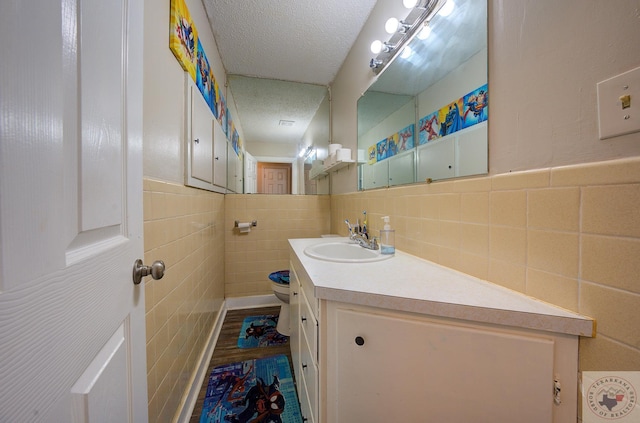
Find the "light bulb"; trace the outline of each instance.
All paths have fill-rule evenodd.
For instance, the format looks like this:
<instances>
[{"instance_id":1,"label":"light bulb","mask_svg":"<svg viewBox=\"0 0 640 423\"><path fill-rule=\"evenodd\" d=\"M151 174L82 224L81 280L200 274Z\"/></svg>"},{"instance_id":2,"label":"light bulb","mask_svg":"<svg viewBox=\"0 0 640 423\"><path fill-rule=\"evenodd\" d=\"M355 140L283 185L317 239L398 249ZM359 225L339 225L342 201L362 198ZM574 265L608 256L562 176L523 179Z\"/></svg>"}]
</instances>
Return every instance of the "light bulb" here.
<instances>
[{"instance_id":1,"label":"light bulb","mask_svg":"<svg viewBox=\"0 0 640 423\"><path fill-rule=\"evenodd\" d=\"M396 32L398 28L399 22L397 18L392 17L387 20L385 25L385 29L387 33L392 34Z\"/></svg>"},{"instance_id":2,"label":"light bulb","mask_svg":"<svg viewBox=\"0 0 640 423\"><path fill-rule=\"evenodd\" d=\"M401 58L407 59L413 52L410 46L405 46L407 47L404 47L401 54Z\"/></svg>"},{"instance_id":3,"label":"light bulb","mask_svg":"<svg viewBox=\"0 0 640 423\"><path fill-rule=\"evenodd\" d=\"M410 9L414 7L415 7L418 2L418 0L403 0L403 4L405 8Z\"/></svg>"},{"instance_id":4,"label":"light bulb","mask_svg":"<svg viewBox=\"0 0 640 423\"><path fill-rule=\"evenodd\" d=\"M429 36L431 32L431 28L427 25L425 25L423 29L419 32L417 36L420 40L424 40L429 37Z\"/></svg>"},{"instance_id":5,"label":"light bulb","mask_svg":"<svg viewBox=\"0 0 640 423\"><path fill-rule=\"evenodd\" d=\"M447 0L447 1L440 10L439 13L442 16L449 16L452 12L455 6L455 4L453 0Z\"/></svg>"},{"instance_id":6,"label":"light bulb","mask_svg":"<svg viewBox=\"0 0 640 423\"><path fill-rule=\"evenodd\" d=\"M382 51L382 47L383 45L381 41L380 40L376 40L371 44L370 48L372 53L377 54L378 54Z\"/></svg>"}]
</instances>

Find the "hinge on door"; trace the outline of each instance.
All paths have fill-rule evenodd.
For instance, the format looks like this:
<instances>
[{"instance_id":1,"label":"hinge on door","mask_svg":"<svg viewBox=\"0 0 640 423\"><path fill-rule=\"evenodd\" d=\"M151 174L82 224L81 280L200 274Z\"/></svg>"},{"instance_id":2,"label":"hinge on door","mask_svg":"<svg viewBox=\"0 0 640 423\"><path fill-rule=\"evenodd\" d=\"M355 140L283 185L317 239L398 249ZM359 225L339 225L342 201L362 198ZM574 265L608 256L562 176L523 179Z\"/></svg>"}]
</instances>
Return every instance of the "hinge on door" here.
<instances>
[{"instance_id":1,"label":"hinge on door","mask_svg":"<svg viewBox=\"0 0 640 423\"><path fill-rule=\"evenodd\" d=\"M554 379L554 402L556 405L560 405L562 401L560 396L561 394L561 386L558 375Z\"/></svg>"}]
</instances>

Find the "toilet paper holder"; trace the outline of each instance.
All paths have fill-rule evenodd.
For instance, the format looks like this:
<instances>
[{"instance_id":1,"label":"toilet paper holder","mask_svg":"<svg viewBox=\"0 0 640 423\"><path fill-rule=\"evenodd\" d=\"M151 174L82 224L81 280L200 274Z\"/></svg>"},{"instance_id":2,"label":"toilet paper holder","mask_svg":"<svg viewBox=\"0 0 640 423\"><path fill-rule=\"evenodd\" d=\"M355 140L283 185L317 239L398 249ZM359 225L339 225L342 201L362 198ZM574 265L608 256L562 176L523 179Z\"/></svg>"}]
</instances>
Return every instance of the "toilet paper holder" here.
<instances>
[{"instance_id":1,"label":"toilet paper holder","mask_svg":"<svg viewBox=\"0 0 640 423\"><path fill-rule=\"evenodd\" d=\"M254 220L250 222L250 226L253 227L257 227L257 220ZM235 220L234 224L234 228L238 228L241 222L237 220Z\"/></svg>"}]
</instances>

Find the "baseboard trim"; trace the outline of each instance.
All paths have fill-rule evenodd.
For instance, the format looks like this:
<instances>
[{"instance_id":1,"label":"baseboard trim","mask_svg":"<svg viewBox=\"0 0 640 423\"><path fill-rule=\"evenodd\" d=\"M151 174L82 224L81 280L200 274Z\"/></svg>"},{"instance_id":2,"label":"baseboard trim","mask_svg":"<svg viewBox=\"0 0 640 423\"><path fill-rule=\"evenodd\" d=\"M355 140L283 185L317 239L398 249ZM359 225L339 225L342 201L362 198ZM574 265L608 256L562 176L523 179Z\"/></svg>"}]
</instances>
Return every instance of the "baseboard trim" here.
<instances>
[{"instance_id":1,"label":"baseboard trim","mask_svg":"<svg viewBox=\"0 0 640 423\"><path fill-rule=\"evenodd\" d=\"M241 297L230 297L226 298L225 302L228 310L242 309L251 308L273 306L281 305L282 303L276 298L274 294L270 294L266 295L261 295Z\"/></svg>"},{"instance_id":2,"label":"baseboard trim","mask_svg":"<svg viewBox=\"0 0 640 423\"><path fill-rule=\"evenodd\" d=\"M180 411L172 422L177 423L189 423L204 379L207 375L208 366L215 348L228 309L226 305L226 301L224 301L218 313L215 324L211 328L206 345L199 357L199 363L196 371L192 376L190 383L188 392L184 398Z\"/></svg>"},{"instance_id":3,"label":"baseboard trim","mask_svg":"<svg viewBox=\"0 0 640 423\"><path fill-rule=\"evenodd\" d=\"M215 322L208 336L206 346L200 356L198 367L195 373L193 374L188 392L185 396L180 410L173 422L176 423L189 423L195 407L202 384L207 374L208 367L218 339L220 335L223 323L228 310L242 309L272 306L276 306L282 304L275 296L274 294L266 295L226 298L222 304Z\"/></svg>"}]
</instances>

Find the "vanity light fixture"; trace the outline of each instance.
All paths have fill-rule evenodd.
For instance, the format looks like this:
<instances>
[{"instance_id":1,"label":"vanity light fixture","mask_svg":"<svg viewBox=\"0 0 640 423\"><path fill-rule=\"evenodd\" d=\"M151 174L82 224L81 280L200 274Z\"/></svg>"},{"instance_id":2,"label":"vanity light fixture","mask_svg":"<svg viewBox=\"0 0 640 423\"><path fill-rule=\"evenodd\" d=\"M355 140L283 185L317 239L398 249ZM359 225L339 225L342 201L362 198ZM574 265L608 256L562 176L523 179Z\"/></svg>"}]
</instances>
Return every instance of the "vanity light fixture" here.
<instances>
[{"instance_id":1,"label":"vanity light fixture","mask_svg":"<svg viewBox=\"0 0 640 423\"><path fill-rule=\"evenodd\" d=\"M455 7L455 4L453 0L447 0L445 4L442 7L439 12L440 15L445 17L450 15Z\"/></svg>"},{"instance_id":2,"label":"vanity light fixture","mask_svg":"<svg viewBox=\"0 0 640 423\"><path fill-rule=\"evenodd\" d=\"M418 8L419 9L427 9L431 6L429 4L433 2L429 0L403 0L403 5L408 9Z\"/></svg>"},{"instance_id":3,"label":"vanity light fixture","mask_svg":"<svg viewBox=\"0 0 640 423\"><path fill-rule=\"evenodd\" d=\"M382 42L379 40L375 40L371 45L371 52L375 54L378 54L382 52L387 53L391 53L394 49L396 47L386 42Z\"/></svg>"},{"instance_id":4,"label":"vanity light fixture","mask_svg":"<svg viewBox=\"0 0 640 423\"><path fill-rule=\"evenodd\" d=\"M410 46L409 47L408 45L403 48L401 53L400 56L401 58L406 59L410 57L412 55L413 51Z\"/></svg>"},{"instance_id":5,"label":"vanity light fixture","mask_svg":"<svg viewBox=\"0 0 640 423\"><path fill-rule=\"evenodd\" d=\"M298 157L306 159L311 154L313 150L313 146L311 145L310 145L306 148L303 147L300 151Z\"/></svg>"},{"instance_id":6,"label":"vanity light fixture","mask_svg":"<svg viewBox=\"0 0 640 423\"><path fill-rule=\"evenodd\" d=\"M387 20L385 24L385 29L388 34L392 34L396 32L405 33L412 26L401 20L392 17Z\"/></svg>"},{"instance_id":7,"label":"vanity light fixture","mask_svg":"<svg viewBox=\"0 0 640 423\"><path fill-rule=\"evenodd\" d=\"M371 51L377 56L370 61L370 66L376 75L382 72L391 61L396 57L400 51L409 56L409 51L404 51L404 48L414 36L416 36L423 31L429 31L428 24L432 17L436 15L443 7L447 3L452 3L452 0L403 0L404 6L411 9L405 19L399 20L395 18L390 18L386 23L385 27L386 31L392 34L389 40L385 42L378 40L374 41L371 45ZM429 32L425 32L421 36L427 36Z\"/></svg>"},{"instance_id":8,"label":"vanity light fixture","mask_svg":"<svg viewBox=\"0 0 640 423\"><path fill-rule=\"evenodd\" d=\"M383 62L374 58L372 58L369 65L372 68L377 68L381 66L382 66Z\"/></svg>"},{"instance_id":9,"label":"vanity light fixture","mask_svg":"<svg viewBox=\"0 0 640 423\"><path fill-rule=\"evenodd\" d=\"M429 36L431 33L431 29L429 25L427 24L425 24L423 28L418 32L417 36L420 40L424 40L429 37Z\"/></svg>"}]
</instances>

